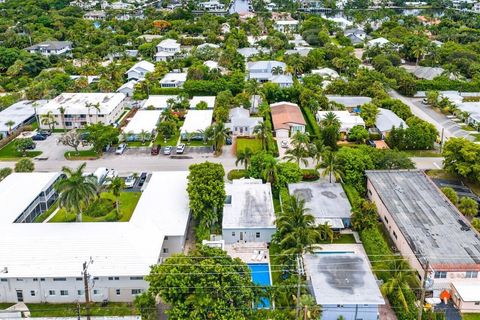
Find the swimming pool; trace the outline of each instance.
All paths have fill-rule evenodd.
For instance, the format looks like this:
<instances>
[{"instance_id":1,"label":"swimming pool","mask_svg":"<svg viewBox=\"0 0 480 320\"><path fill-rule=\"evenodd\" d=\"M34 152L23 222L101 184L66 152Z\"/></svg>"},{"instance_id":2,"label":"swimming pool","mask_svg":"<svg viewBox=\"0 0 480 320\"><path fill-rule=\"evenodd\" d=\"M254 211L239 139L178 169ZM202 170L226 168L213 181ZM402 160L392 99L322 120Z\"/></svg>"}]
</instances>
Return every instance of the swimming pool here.
<instances>
[{"instance_id":1,"label":"swimming pool","mask_svg":"<svg viewBox=\"0 0 480 320\"><path fill-rule=\"evenodd\" d=\"M272 285L271 281L270 270L268 263L256 263L254 264L248 264L252 274L252 280L254 284L261 286L267 287ZM259 303L257 304L257 308L264 308L269 309L271 304L269 299L265 298L261 298Z\"/></svg>"}]
</instances>

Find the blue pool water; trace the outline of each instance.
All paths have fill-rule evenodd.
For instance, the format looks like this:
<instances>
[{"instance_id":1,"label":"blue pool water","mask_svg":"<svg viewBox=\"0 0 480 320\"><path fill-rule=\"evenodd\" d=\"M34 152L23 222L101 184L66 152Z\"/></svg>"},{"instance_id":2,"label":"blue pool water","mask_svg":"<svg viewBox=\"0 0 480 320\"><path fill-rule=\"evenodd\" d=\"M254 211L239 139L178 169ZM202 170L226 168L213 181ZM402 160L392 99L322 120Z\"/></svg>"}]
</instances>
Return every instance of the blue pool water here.
<instances>
[{"instance_id":1,"label":"blue pool water","mask_svg":"<svg viewBox=\"0 0 480 320\"><path fill-rule=\"evenodd\" d=\"M271 279L270 275L269 266L267 263L260 263L256 264L247 264L252 273L252 280L256 285L263 286L271 286ZM270 308L270 300L266 298L261 298L260 303L256 306L259 308Z\"/></svg>"}]
</instances>

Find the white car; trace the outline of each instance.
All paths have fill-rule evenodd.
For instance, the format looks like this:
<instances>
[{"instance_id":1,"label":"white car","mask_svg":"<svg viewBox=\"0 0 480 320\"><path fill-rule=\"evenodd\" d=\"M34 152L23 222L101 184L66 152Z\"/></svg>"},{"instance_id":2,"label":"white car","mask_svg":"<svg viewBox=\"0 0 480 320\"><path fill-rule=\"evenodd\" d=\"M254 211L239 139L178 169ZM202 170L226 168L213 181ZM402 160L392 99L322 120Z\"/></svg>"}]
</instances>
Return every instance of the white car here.
<instances>
[{"instance_id":1,"label":"white car","mask_svg":"<svg viewBox=\"0 0 480 320\"><path fill-rule=\"evenodd\" d=\"M185 150L185 146L186 148L185 144L181 144L177 145L176 149L176 153L179 154L183 154Z\"/></svg>"},{"instance_id":2,"label":"white car","mask_svg":"<svg viewBox=\"0 0 480 320\"><path fill-rule=\"evenodd\" d=\"M284 148L288 148L288 141L287 140L283 140L282 142L281 140L281 147Z\"/></svg>"},{"instance_id":3,"label":"white car","mask_svg":"<svg viewBox=\"0 0 480 320\"><path fill-rule=\"evenodd\" d=\"M125 143L121 143L123 144L119 144L116 149L115 153L118 155L124 154L123 153L125 150L127 146Z\"/></svg>"},{"instance_id":4,"label":"white car","mask_svg":"<svg viewBox=\"0 0 480 320\"><path fill-rule=\"evenodd\" d=\"M166 146L165 148L164 146L163 154L166 155L170 155L172 150L172 147L170 146Z\"/></svg>"},{"instance_id":5,"label":"white car","mask_svg":"<svg viewBox=\"0 0 480 320\"><path fill-rule=\"evenodd\" d=\"M136 179L133 175L129 175L131 176L126 177L125 182L124 181L125 188L131 188L135 185Z\"/></svg>"}]
</instances>

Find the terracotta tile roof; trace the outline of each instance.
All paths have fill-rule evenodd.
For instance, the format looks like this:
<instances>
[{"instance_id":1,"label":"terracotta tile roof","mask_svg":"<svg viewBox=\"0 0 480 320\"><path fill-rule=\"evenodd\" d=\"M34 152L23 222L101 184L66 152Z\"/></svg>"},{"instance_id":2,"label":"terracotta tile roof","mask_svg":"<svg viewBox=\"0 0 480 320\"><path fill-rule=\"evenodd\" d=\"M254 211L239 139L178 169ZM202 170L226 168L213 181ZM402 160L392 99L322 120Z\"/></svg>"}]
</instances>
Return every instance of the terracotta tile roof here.
<instances>
[{"instance_id":1,"label":"terracotta tile roof","mask_svg":"<svg viewBox=\"0 0 480 320\"><path fill-rule=\"evenodd\" d=\"M280 102L278 103L270 104L272 116L273 126L275 130L281 129L285 129L289 130L290 128L289 122L290 123L298 124L303 125L307 125L303 117L302 113L300 109L297 104L286 102Z\"/></svg>"}]
</instances>

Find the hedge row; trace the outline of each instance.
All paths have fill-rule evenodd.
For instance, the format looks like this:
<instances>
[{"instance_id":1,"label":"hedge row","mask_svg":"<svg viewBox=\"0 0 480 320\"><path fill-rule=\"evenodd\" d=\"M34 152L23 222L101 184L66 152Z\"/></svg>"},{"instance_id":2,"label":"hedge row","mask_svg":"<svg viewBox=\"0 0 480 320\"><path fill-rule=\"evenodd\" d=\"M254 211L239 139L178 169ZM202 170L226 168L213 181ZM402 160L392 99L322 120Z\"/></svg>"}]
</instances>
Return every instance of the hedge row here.
<instances>
[{"instance_id":1,"label":"hedge row","mask_svg":"<svg viewBox=\"0 0 480 320\"><path fill-rule=\"evenodd\" d=\"M301 108L304 117L307 125L307 131L309 132L310 136L319 137L320 137L320 129L315 117L315 116L309 108Z\"/></svg>"},{"instance_id":2,"label":"hedge row","mask_svg":"<svg viewBox=\"0 0 480 320\"><path fill-rule=\"evenodd\" d=\"M362 199L360 195L354 186L347 184L342 184L343 188L352 207L353 208L355 208L359 206L360 202Z\"/></svg>"},{"instance_id":3,"label":"hedge row","mask_svg":"<svg viewBox=\"0 0 480 320\"><path fill-rule=\"evenodd\" d=\"M240 179L246 177L246 171L243 169L234 169L230 171L229 171L227 175L227 179L231 181L232 180L236 179Z\"/></svg>"},{"instance_id":4,"label":"hedge row","mask_svg":"<svg viewBox=\"0 0 480 320\"><path fill-rule=\"evenodd\" d=\"M317 169L302 169L302 181L315 181L319 179L320 175Z\"/></svg>"}]
</instances>

